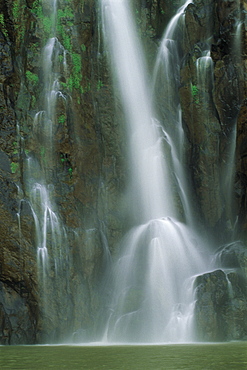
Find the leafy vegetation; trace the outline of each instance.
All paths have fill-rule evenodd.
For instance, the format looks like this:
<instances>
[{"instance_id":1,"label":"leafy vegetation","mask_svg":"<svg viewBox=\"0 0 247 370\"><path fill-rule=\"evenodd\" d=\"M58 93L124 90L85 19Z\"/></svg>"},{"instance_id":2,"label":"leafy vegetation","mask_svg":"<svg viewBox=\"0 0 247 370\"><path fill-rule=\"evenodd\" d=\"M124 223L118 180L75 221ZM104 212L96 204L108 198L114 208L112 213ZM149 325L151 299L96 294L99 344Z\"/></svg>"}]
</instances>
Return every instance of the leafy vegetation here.
<instances>
[{"instance_id":1,"label":"leafy vegetation","mask_svg":"<svg viewBox=\"0 0 247 370\"><path fill-rule=\"evenodd\" d=\"M197 104L199 104L199 100L198 91L199 91L197 87L197 86L192 84L191 87L191 92L193 99L193 101Z\"/></svg>"},{"instance_id":2,"label":"leafy vegetation","mask_svg":"<svg viewBox=\"0 0 247 370\"><path fill-rule=\"evenodd\" d=\"M104 85L102 81L100 80L98 80L97 85L97 91L99 91Z\"/></svg>"},{"instance_id":3,"label":"leafy vegetation","mask_svg":"<svg viewBox=\"0 0 247 370\"><path fill-rule=\"evenodd\" d=\"M68 170L70 177L71 179L73 175L73 170L71 166Z\"/></svg>"},{"instance_id":4,"label":"leafy vegetation","mask_svg":"<svg viewBox=\"0 0 247 370\"><path fill-rule=\"evenodd\" d=\"M12 6L12 12L14 21L14 25L16 32L16 36L17 42L19 42L24 38L25 32L25 23L26 22L20 21L24 19L25 10L25 6L23 5L21 5L21 0L14 0Z\"/></svg>"},{"instance_id":5,"label":"leafy vegetation","mask_svg":"<svg viewBox=\"0 0 247 370\"><path fill-rule=\"evenodd\" d=\"M64 114L63 114L59 116L58 119L58 123L63 124L65 123L66 118Z\"/></svg>"},{"instance_id":6,"label":"leafy vegetation","mask_svg":"<svg viewBox=\"0 0 247 370\"><path fill-rule=\"evenodd\" d=\"M43 17L43 13L42 6L39 0L35 0L33 4L33 8L32 9L33 13L37 16L37 18L41 19Z\"/></svg>"},{"instance_id":7,"label":"leafy vegetation","mask_svg":"<svg viewBox=\"0 0 247 370\"><path fill-rule=\"evenodd\" d=\"M82 67L81 55L77 53L72 53L71 57L72 61L72 69L71 74L68 80L68 86L71 91L73 88L80 89L82 77L81 69Z\"/></svg>"},{"instance_id":8,"label":"leafy vegetation","mask_svg":"<svg viewBox=\"0 0 247 370\"><path fill-rule=\"evenodd\" d=\"M29 81L34 84L37 84L39 82L39 78L37 74L32 73L31 71L27 70L26 73L26 77L28 80Z\"/></svg>"},{"instance_id":9,"label":"leafy vegetation","mask_svg":"<svg viewBox=\"0 0 247 370\"><path fill-rule=\"evenodd\" d=\"M16 162L11 162L10 168L11 166L11 171L13 174L16 173L17 169L18 171L19 164Z\"/></svg>"},{"instance_id":10,"label":"leafy vegetation","mask_svg":"<svg viewBox=\"0 0 247 370\"><path fill-rule=\"evenodd\" d=\"M48 34L48 36L51 32L52 26L52 18L51 18L47 16L46 16L44 17L43 18L43 24L44 32Z\"/></svg>"},{"instance_id":11,"label":"leafy vegetation","mask_svg":"<svg viewBox=\"0 0 247 370\"><path fill-rule=\"evenodd\" d=\"M5 37L8 37L8 33L4 22L4 14L0 13L0 23L2 31Z\"/></svg>"},{"instance_id":12,"label":"leafy vegetation","mask_svg":"<svg viewBox=\"0 0 247 370\"><path fill-rule=\"evenodd\" d=\"M71 31L67 28L73 26L74 16L72 10L69 5L68 5L63 8L65 9L58 9L57 14L57 31L61 38L63 46L65 47L65 49L71 52L72 51L71 36L71 32L68 32L68 30ZM65 32L64 24L66 24L66 30Z\"/></svg>"},{"instance_id":13,"label":"leafy vegetation","mask_svg":"<svg viewBox=\"0 0 247 370\"><path fill-rule=\"evenodd\" d=\"M85 44L83 44L81 45L81 49L84 53L86 51L86 47Z\"/></svg>"},{"instance_id":14,"label":"leafy vegetation","mask_svg":"<svg viewBox=\"0 0 247 370\"><path fill-rule=\"evenodd\" d=\"M13 154L17 154L18 152L18 148L17 150L18 144L15 140L13 143L14 150L13 148Z\"/></svg>"}]
</instances>

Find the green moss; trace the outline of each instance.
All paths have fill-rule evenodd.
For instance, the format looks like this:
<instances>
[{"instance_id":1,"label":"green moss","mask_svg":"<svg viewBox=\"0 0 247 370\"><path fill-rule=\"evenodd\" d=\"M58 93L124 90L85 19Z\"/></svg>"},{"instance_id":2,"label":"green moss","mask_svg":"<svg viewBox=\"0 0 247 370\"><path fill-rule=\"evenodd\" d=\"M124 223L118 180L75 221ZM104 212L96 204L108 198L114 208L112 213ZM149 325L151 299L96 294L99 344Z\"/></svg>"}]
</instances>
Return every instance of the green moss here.
<instances>
[{"instance_id":1,"label":"green moss","mask_svg":"<svg viewBox=\"0 0 247 370\"><path fill-rule=\"evenodd\" d=\"M32 94L31 101L31 106L33 109L36 103L36 97L33 95Z\"/></svg>"},{"instance_id":2,"label":"green moss","mask_svg":"<svg viewBox=\"0 0 247 370\"><path fill-rule=\"evenodd\" d=\"M38 52L39 48L39 44L37 43L31 43L30 46L30 50L34 53L38 53L39 51Z\"/></svg>"},{"instance_id":3,"label":"green moss","mask_svg":"<svg viewBox=\"0 0 247 370\"><path fill-rule=\"evenodd\" d=\"M14 21L14 25L16 32L16 37L17 43L21 41L24 37L25 33L25 22L23 22L23 20L25 17L25 5L21 5L21 0L14 0L12 6L12 12Z\"/></svg>"},{"instance_id":4,"label":"green moss","mask_svg":"<svg viewBox=\"0 0 247 370\"><path fill-rule=\"evenodd\" d=\"M16 162L11 162L10 168L11 166L11 171L13 174L16 173L17 169L18 171L19 164Z\"/></svg>"},{"instance_id":5,"label":"green moss","mask_svg":"<svg viewBox=\"0 0 247 370\"><path fill-rule=\"evenodd\" d=\"M104 85L102 81L100 80L98 80L97 85L97 91L99 91Z\"/></svg>"},{"instance_id":6,"label":"green moss","mask_svg":"<svg viewBox=\"0 0 247 370\"><path fill-rule=\"evenodd\" d=\"M6 38L8 37L8 33L4 22L4 16L1 12L0 14L0 23L2 30L3 33Z\"/></svg>"},{"instance_id":7,"label":"green moss","mask_svg":"<svg viewBox=\"0 0 247 370\"><path fill-rule=\"evenodd\" d=\"M35 0L33 4L32 10L35 15L40 19L43 17L43 13L42 6L40 2L40 0Z\"/></svg>"},{"instance_id":8,"label":"green moss","mask_svg":"<svg viewBox=\"0 0 247 370\"><path fill-rule=\"evenodd\" d=\"M68 29L68 27L72 27L74 23L74 15L72 10L70 6L68 5L62 9L58 9L57 14L57 30L59 35L61 39L61 41L65 49L69 51L72 51L71 38L70 34L65 31L64 25L66 25L66 29L71 33Z\"/></svg>"},{"instance_id":9,"label":"green moss","mask_svg":"<svg viewBox=\"0 0 247 370\"><path fill-rule=\"evenodd\" d=\"M5 26L4 21L4 16L1 12L0 15L0 24L3 26Z\"/></svg>"},{"instance_id":10,"label":"green moss","mask_svg":"<svg viewBox=\"0 0 247 370\"><path fill-rule=\"evenodd\" d=\"M15 21L18 20L19 20L20 15L21 11L20 0L14 0L12 5L12 9L13 15Z\"/></svg>"},{"instance_id":11,"label":"green moss","mask_svg":"<svg viewBox=\"0 0 247 370\"><path fill-rule=\"evenodd\" d=\"M51 34L52 29L52 25L54 22L54 16L52 15L48 15L43 9L41 0L35 0L33 4L32 11L35 15L36 16L39 23L39 25L43 30L45 34L46 37L49 37Z\"/></svg>"},{"instance_id":12,"label":"green moss","mask_svg":"<svg viewBox=\"0 0 247 370\"><path fill-rule=\"evenodd\" d=\"M47 16L46 15L43 19L43 26L44 32L48 34L48 36L51 32L52 24L52 18L51 18Z\"/></svg>"},{"instance_id":13,"label":"green moss","mask_svg":"<svg viewBox=\"0 0 247 370\"><path fill-rule=\"evenodd\" d=\"M45 154L46 151L44 146L41 146L40 150L40 154L41 158L44 158Z\"/></svg>"},{"instance_id":14,"label":"green moss","mask_svg":"<svg viewBox=\"0 0 247 370\"><path fill-rule=\"evenodd\" d=\"M39 82L39 78L38 75L35 74L28 70L27 72L26 70L26 77L28 80L29 81L34 84L37 84Z\"/></svg>"},{"instance_id":15,"label":"green moss","mask_svg":"<svg viewBox=\"0 0 247 370\"><path fill-rule=\"evenodd\" d=\"M71 179L73 175L73 170L70 166L70 168L68 168L68 171L69 173Z\"/></svg>"},{"instance_id":16,"label":"green moss","mask_svg":"<svg viewBox=\"0 0 247 370\"><path fill-rule=\"evenodd\" d=\"M70 17L70 19L74 19L74 15L72 10L70 6L68 5L63 8L65 9L58 9L57 14L57 18L60 20L64 18L64 19L68 20Z\"/></svg>"},{"instance_id":17,"label":"green moss","mask_svg":"<svg viewBox=\"0 0 247 370\"><path fill-rule=\"evenodd\" d=\"M17 154L18 152L18 148L17 150L18 144L15 140L13 143L14 150L13 148L13 154Z\"/></svg>"},{"instance_id":18,"label":"green moss","mask_svg":"<svg viewBox=\"0 0 247 370\"><path fill-rule=\"evenodd\" d=\"M58 22L57 29L59 35L61 39L61 41L63 45L66 50L71 51L72 49L71 40L71 36L65 32L65 31L62 25Z\"/></svg>"},{"instance_id":19,"label":"green moss","mask_svg":"<svg viewBox=\"0 0 247 370\"><path fill-rule=\"evenodd\" d=\"M65 82L61 82L61 80L59 83L61 88L62 87L64 89L68 88L67 87L67 84Z\"/></svg>"},{"instance_id":20,"label":"green moss","mask_svg":"<svg viewBox=\"0 0 247 370\"><path fill-rule=\"evenodd\" d=\"M199 104L199 101L198 90L197 86L192 84L191 87L191 92L193 99L193 101L197 104Z\"/></svg>"},{"instance_id":21,"label":"green moss","mask_svg":"<svg viewBox=\"0 0 247 370\"><path fill-rule=\"evenodd\" d=\"M81 69L81 55L76 53L74 53L72 54L73 68L75 73L80 73Z\"/></svg>"},{"instance_id":22,"label":"green moss","mask_svg":"<svg viewBox=\"0 0 247 370\"><path fill-rule=\"evenodd\" d=\"M65 115L63 114L59 116L58 119L58 123L64 124L66 119Z\"/></svg>"},{"instance_id":23,"label":"green moss","mask_svg":"<svg viewBox=\"0 0 247 370\"><path fill-rule=\"evenodd\" d=\"M82 74L81 71L82 66L81 55L77 53L72 53L71 57L72 61L72 68L71 73L68 79L68 87L71 91L74 87L76 89L80 89L81 87Z\"/></svg>"},{"instance_id":24,"label":"green moss","mask_svg":"<svg viewBox=\"0 0 247 370\"><path fill-rule=\"evenodd\" d=\"M86 47L83 43L81 46L81 49L84 53L86 51Z\"/></svg>"}]
</instances>

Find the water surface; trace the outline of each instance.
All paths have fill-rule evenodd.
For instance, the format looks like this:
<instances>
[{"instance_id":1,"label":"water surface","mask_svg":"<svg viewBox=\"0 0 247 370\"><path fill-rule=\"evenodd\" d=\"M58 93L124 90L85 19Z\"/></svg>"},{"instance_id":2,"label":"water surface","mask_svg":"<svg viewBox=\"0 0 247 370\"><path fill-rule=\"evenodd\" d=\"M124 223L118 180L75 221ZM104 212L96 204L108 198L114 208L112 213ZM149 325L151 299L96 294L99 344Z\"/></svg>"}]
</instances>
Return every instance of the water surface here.
<instances>
[{"instance_id":1,"label":"water surface","mask_svg":"<svg viewBox=\"0 0 247 370\"><path fill-rule=\"evenodd\" d=\"M44 346L4 346L0 347L0 369L23 369L27 370L44 369L90 369L88 370L99 369L115 370L122 369L176 369L174 370L187 369L191 370L196 369L228 369L247 369L247 342L232 342L234 343L214 344L189 344L165 345L111 346L96 346L66 345L52 346L48 345Z\"/></svg>"}]
</instances>

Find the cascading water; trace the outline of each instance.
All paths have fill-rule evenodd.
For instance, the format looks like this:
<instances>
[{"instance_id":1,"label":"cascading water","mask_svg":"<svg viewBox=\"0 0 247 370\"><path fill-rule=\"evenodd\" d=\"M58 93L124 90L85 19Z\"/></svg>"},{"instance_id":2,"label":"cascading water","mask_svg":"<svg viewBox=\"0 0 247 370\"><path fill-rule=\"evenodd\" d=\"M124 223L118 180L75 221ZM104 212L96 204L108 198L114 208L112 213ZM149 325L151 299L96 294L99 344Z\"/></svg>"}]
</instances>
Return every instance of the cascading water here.
<instances>
[{"instance_id":1,"label":"cascading water","mask_svg":"<svg viewBox=\"0 0 247 370\"><path fill-rule=\"evenodd\" d=\"M26 155L26 160L24 164L25 190L32 211L35 228L35 239L37 251L37 264L40 298L40 305L42 314L44 319L42 323L45 341L53 341L60 334L52 332L52 323L56 320L60 320L61 324L61 330L63 330L62 320L67 320L70 309L70 304L64 300L69 289L69 257L66 231L63 225L54 199L55 195L55 187L53 184L53 177L55 173L55 155L54 140L56 120L56 106L59 99L66 100L60 90L58 79L61 73L59 70L61 63L61 56L63 60L63 68L66 68L65 50L56 37L56 20L57 4L56 0L51 0L49 4L45 3L48 14L51 20L51 35L43 49L42 57L43 81L43 90L40 99L41 103L40 110L35 115L33 123L33 143L32 145L35 150L29 151Z\"/></svg>"},{"instance_id":2,"label":"cascading water","mask_svg":"<svg viewBox=\"0 0 247 370\"><path fill-rule=\"evenodd\" d=\"M98 315L92 316L96 328L83 326L90 315L84 315L83 309L87 305L89 311L95 303L90 284L84 276L83 266L79 272L71 268L67 235L68 231L63 225L56 202L57 186L53 180L56 176L56 145L55 138L58 120L57 107L67 105L67 98L60 90L60 81L65 81L68 74L66 59L68 53L58 39L56 31L57 0L44 0L45 8L51 20L51 31L42 53L43 89L40 99L40 105L33 121L33 134L24 165L25 194L31 208L34 222L42 322L43 341L50 342L71 335L77 341L87 341L102 335L102 322L105 322L101 341L109 342L142 343L187 342L196 339L193 332L194 298L193 283L197 276L206 270L207 258L203 241L196 233L188 181L186 177L184 148L186 144L182 121L182 113L179 99L180 69L183 59L180 38L184 31L184 10L191 1L186 1L169 23L159 49L152 79L147 75L144 57L127 0L102 0L103 31L116 84L116 92L121 98L128 139L129 182L125 196L127 223L132 226L119 245L119 256L112 262L103 222L99 229L92 227L77 233L79 229L70 231L75 236L70 238L76 245L73 251L74 261L81 252L85 265L89 262L83 253L92 256L91 267L94 263L93 248L100 243L103 248L102 269L108 270L98 287L101 295L97 302L104 302L98 311ZM200 101L201 112L206 115L209 106L212 102L213 78L213 66L209 51L209 42L205 41L201 55L194 64L196 85L191 86L196 96L193 103ZM230 197L233 179L235 143L229 149L229 160L222 178L228 185L221 191L226 198ZM233 293L229 272L222 270L226 273L230 299ZM21 205L18 215L19 234L21 240ZM236 34L236 45L240 44L239 38L240 22ZM69 328L71 315L75 317L73 329ZM78 54L74 54L70 64L76 63ZM106 315L104 303L109 299ZM217 261L213 261L212 268L217 267ZM55 319L54 331L61 333L51 333ZM72 85L72 79L67 78L68 84ZM203 120L209 125L210 118ZM75 252L78 245L83 247ZM75 75L79 68L74 68ZM227 167L230 163L231 172Z\"/></svg>"},{"instance_id":3,"label":"cascading water","mask_svg":"<svg viewBox=\"0 0 247 370\"><path fill-rule=\"evenodd\" d=\"M184 11L192 0L187 0L178 10L176 14L171 20L168 25L161 42L155 64L153 78L153 94L152 98L158 112L163 131L171 153L171 160L178 194L184 210L184 217L187 223L191 225L194 223L192 212L192 207L190 200L189 188L185 174L184 157L185 136L182 124L182 115L178 92L180 81L180 69L181 61L183 56L180 50L180 44L182 37L185 32L184 25Z\"/></svg>"},{"instance_id":4,"label":"cascading water","mask_svg":"<svg viewBox=\"0 0 247 370\"><path fill-rule=\"evenodd\" d=\"M177 191L173 193L174 181L169 174L177 169L169 154L176 153L178 163L182 153L175 145L166 129L166 122L161 124L155 116L152 100L147 87L147 79L141 47L138 41L127 0L102 0L103 29L106 42L110 52L113 71L122 100L129 137L130 183L126 200L128 207L134 215L135 223L140 225L132 228L125 237L120 247L120 257L115 263L113 295L104 336L104 340L112 342L146 342L189 341L193 339L191 328L193 309L193 291L191 287L193 275L203 271L204 267L200 253L202 242L192 230L177 220L178 216L174 201ZM181 131L181 115L178 101L176 105L171 97L170 106L172 125ZM168 34L174 33L183 11L184 6L170 23ZM178 93L169 84L170 96L174 96ZM178 184L185 180L176 178ZM169 64L166 73L171 73ZM181 176L182 172L175 176ZM180 139L179 144L184 140Z\"/></svg>"}]
</instances>

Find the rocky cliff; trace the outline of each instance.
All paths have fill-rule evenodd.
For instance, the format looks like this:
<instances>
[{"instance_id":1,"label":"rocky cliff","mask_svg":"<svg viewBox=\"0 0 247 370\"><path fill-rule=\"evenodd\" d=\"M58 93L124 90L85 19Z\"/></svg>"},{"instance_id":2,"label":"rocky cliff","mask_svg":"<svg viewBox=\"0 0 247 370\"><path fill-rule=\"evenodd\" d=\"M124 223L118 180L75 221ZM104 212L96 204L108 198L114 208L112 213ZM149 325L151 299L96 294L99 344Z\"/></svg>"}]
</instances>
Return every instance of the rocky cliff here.
<instances>
[{"instance_id":1,"label":"rocky cliff","mask_svg":"<svg viewBox=\"0 0 247 370\"><path fill-rule=\"evenodd\" d=\"M188 34L185 38L185 45L186 57L181 73L181 98L184 122L188 130L191 176L196 195L195 199L200 216L210 233L215 235L217 243L223 243L236 237L245 239L245 197L246 189L245 185L244 124L246 117L245 107L246 91L245 85L246 78L245 49L246 35L245 2L229 1L195 1L187 7L186 20ZM196 290L195 323L200 340L213 341L246 339L246 285L247 279L245 263L246 246L238 242L222 248L221 257L218 265L220 269L197 277L195 282ZM205 67L213 77L212 82L205 85L200 85L200 76L195 66L199 58L209 49L213 62L212 66L208 63ZM205 72L201 68L200 73ZM235 174L235 165L237 169Z\"/></svg>"},{"instance_id":2,"label":"rocky cliff","mask_svg":"<svg viewBox=\"0 0 247 370\"><path fill-rule=\"evenodd\" d=\"M60 83L61 93L56 102L56 112L54 116L54 146L51 157L47 144L47 138L40 124L33 124L44 104L45 73L42 58L43 49L52 31L50 12L51 3L47 0L3 0L0 5L0 180L0 344L21 344L63 340L65 332L71 340L72 335L88 340L93 338L95 330L94 324L100 315L100 309L107 297L104 287L105 269L109 267L109 254L114 252L117 244L128 225L121 199L126 186L126 135L122 120L122 109L118 100L113 94L113 85L101 31L100 4L94 0L59 0L56 25L56 42L62 45L57 55L51 58L57 59L55 74ZM246 2L234 0L194 0L186 9L185 17L186 33L181 41L182 60L180 94L184 127L187 135L187 168L194 195L195 210L203 230L215 236L212 248L219 243L226 243L231 236L238 215L238 232L244 241L246 228L246 141L245 137L246 105ZM244 317L246 301L244 286L245 273L234 265L238 270L227 277L222 269L198 279L198 304L196 308L199 336L206 340L243 339L246 335L246 323ZM36 162L50 185L63 234L60 244L63 262L57 276L55 263L51 261L47 287L40 285L37 268L37 229L28 178L38 178L28 166L30 158ZM146 47L150 68L166 25L181 1L155 0L134 0L133 5L141 36ZM212 75L212 83L206 86L200 85L196 61L208 52L213 62L207 67ZM230 320L232 327L242 325L242 329L235 329L233 338L228 330L208 329L205 334L205 323L210 322L210 328L219 327L224 316L224 329ZM235 159L237 164L235 187L232 182L233 174L230 169ZM228 279L232 281L234 300L229 296ZM47 300L45 311L41 298L45 288ZM234 311L234 322L231 321L231 312L237 304L242 306ZM242 255L245 246L233 252ZM52 243L51 230L47 242ZM205 306L211 307L205 315ZM218 289L222 297L217 299ZM236 158L231 154L236 151ZM62 50L66 50L65 58Z\"/></svg>"}]
</instances>

